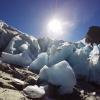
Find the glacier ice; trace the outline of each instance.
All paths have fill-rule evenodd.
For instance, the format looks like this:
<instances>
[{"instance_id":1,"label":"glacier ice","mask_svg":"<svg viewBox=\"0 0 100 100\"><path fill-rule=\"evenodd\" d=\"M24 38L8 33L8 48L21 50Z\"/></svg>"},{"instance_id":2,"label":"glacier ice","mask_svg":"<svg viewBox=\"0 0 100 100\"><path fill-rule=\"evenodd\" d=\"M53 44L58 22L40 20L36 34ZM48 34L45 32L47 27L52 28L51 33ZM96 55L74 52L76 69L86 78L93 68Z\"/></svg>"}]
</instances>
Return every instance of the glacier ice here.
<instances>
[{"instance_id":1,"label":"glacier ice","mask_svg":"<svg viewBox=\"0 0 100 100\"><path fill-rule=\"evenodd\" d=\"M100 84L100 76L99 78L100 74L100 50L99 45L95 44L93 44L93 46L90 44L86 44L85 46L80 48L81 49L77 48L73 54L68 58L68 61L72 67L75 73L77 78L82 78L83 76L86 80L94 82L97 84Z\"/></svg>"},{"instance_id":2,"label":"glacier ice","mask_svg":"<svg viewBox=\"0 0 100 100\"><path fill-rule=\"evenodd\" d=\"M24 41L20 38L19 34L18 36L16 36L12 39L8 45L5 50L5 52L13 54L17 54L22 52L23 51L20 52L18 48L20 45L24 43Z\"/></svg>"},{"instance_id":3,"label":"glacier ice","mask_svg":"<svg viewBox=\"0 0 100 100\"><path fill-rule=\"evenodd\" d=\"M100 52L97 44L94 43L93 46L93 50L91 51L89 56L92 57L92 56L100 54Z\"/></svg>"},{"instance_id":4,"label":"glacier ice","mask_svg":"<svg viewBox=\"0 0 100 100\"><path fill-rule=\"evenodd\" d=\"M10 64L18 65L24 67L28 66L32 61L32 60L29 56L27 52L25 52L18 54L12 54L4 52L2 52L1 59L2 61L7 63Z\"/></svg>"},{"instance_id":5,"label":"glacier ice","mask_svg":"<svg viewBox=\"0 0 100 100\"><path fill-rule=\"evenodd\" d=\"M92 50L91 45L87 45L79 49L76 49L74 53L69 57L68 62L70 63L74 70L77 77L80 76L78 77L83 76L87 78L88 77L89 69L89 61L88 60L90 51Z\"/></svg>"},{"instance_id":6,"label":"glacier ice","mask_svg":"<svg viewBox=\"0 0 100 100\"><path fill-rule=\"evenodd\" d=\"M79 49L85 46L82 42L78 42L80 43L76 43L77 45L78 50Z\"/></svg>"},{"instance_id":7,"label":"glacier ice","mask_svg":"<svg viewBox=\"0 0 100 100\"><path fill-rule=\"evenodd\" d=\"M100 44L92 44L92 45L85 42L86 39L85 38L77 42L71 43L72 42L67 42L60 40L53 40L47 37L38 39L32 36L30 36L17 30L17 29L12 27L12 26L7 25L5 22L1 21L0 22L0 56L1 56L0 60L1 60L7 63L12 64L23 66L29 66L29 69L33 71L37 71L39 72L42 67L45 66L46 69L48 67L46 66L52 67L52 66L65 60L70 64L73 69L75 73L77 78L85 77L87 79L96 83L100 84L100 77L99 79L100 73L99 75L100 71Z\"/></svg>"},{"instance_id":8,"label":"glacier ice","mask_svg":"<svg viewBox=\"0 0 100 100\"><path fill-rule=\"evenodd\" d=\"M4 22L0 20L0 50L1 52L4 51L4 50L7 46L13 37L21 33L18 32L18 31L13 28L10 28L12 27L8 25Z\"/></svg>"},{"instance_id":9,"label":"glacier ice","mask_svg":"<svg viewBox=\"0 0 100 100\"><path fill-rule=\"evenodd\" d=\"M40 98L44 96L45 94L44 86L43 88L42 86L38 87L37 85L31 86L32 85L28 86L24 89L22 90L29 96L27 97L34 98Z\"/></svg>"},{"instance_id":10,"label":"glacier ice","mask_svg":"<svg viewBox=\"0 0 100 100\"><path fill-rule=\"evenodd\" d=\"M65 60L72 54L74 49L75 49L75 46L71 44L70 44L67 42L64 43L60 46L57 48L56 45L52 45L51 48L48 49L47 52L43 53L40 53L36 59L31 63L29 69L33 71L38 71L39 72L41 68L45 65L51 66L63 60Z\"/></svg>"},{"instance_id":11,"label":"glacier ice","mask_svg":"<svg viewBox=\"0 0 100 100\"><path fill-rule=\"evenodd\" d=\"M49 39L51 38L46 37L44 38L39 38L38 41L40 48L41 53L42 52L46 52L49 46L50 46L53 41L54 40Z\"/></svg>"},{"instance_id":12,"label":"glacier ice","mask_svg":"<svg viewBox=\"0 0 100 100\"><path fill-rule=\"evenodd\" d=\"M97 44L94 43L93 45L93 49L90 53L89 58L89 66L90 70L89 75L89 77L90 75L89 80L98 84L100 84L100 76L99 78L100 74L100 50Z\"/></svg>"},{"instance_id":13,"label":"glacier ice","mask_svg":"<svg viewBox=\"0 0 100 100\"><path fill-rule=\"evenodd\" d=\"M89 62L93 64L94 65L96 65L99 59L99 53L100 55L99 46L98 48L97 44L94 43L93 45L93 49L90 53L89 56Z\"/></svg>"},{"instance_id":14,"label":"glacier ice","mask_svg":"<svg viewBox=\"0 0 100 100\"><path fill-rule=\"evenodd\" d=\"M3 51L6 47L12 38L13 36L9 34L8 35L6 31L6 34L3 30L1 31L0 29L0 51Z\"/></svg>"},{"instance_id":15,"label":"glacier ice","mask_svg":"<svg viewBox=\"0 0 100 100\"><path fill-rule=\"evenodd\" d=\"M28 44L29 45L27 42L25 43L20 46L19 47L19 51L24 51L28 50L28 46L29 48Z\"/></svg>"},{"instance_id":16,"label":"glacier ice","mask_svg":"<svg viewBox=\"0 0 100 100\"><path fill-rule=\"evenodd\" d=\"M34 60L36 56L37 58L37 56L40 51L40 49L37 39L34 37L23 34L20 35L16 36L10 41L10 42L5 50L5 52L13 54L17 54L22 53L22 52L27 50L28 52L29 50L29 55L31 58L32 59Z\"/></svg>"},{"instance_id":17,"label":"glacier ice","mask_svg":"<svg viewBox=\"0 0 100 100\"><path fill-rule=\"evenodd\" d=\"M76 84L76 78L73 70L67 61L62 61L56 64L51 67L44 66L40 71L39 75L40 77L39 78L40 80L44 80L48 82L49 83L53 84L54 85L60 86L59 90L58 91L60 94L71 93L73 92L73 88Z\"/></svg>"},{"instance_id":18,"label":"glacier ice","mask_svg":"<svg viewBox=\"0 0 100 100\"><path fill-rule=\"evenodd\" d=\"M55 64L63 60L65 60L69 58L70 56L71 55L72 55L75 49L75 45L71 44L67 42L64 42L62 45L57 48L54 46L51 47L49 51L48 49L49 59L48 65L50 65L50 66Z\"/></svg>"},{"instance_id":19,"label":"glacier ice","mask_svg":"<svg viewBox=\"0 0 100 100\"><path fill-rule=\"evenodd\" d=\"M65 42L62 40L54 40L50 38L46 37L42 38L39 38L38 41L40 47L40 51L43 52L47 52L49 48L51 48L52 45L55 45L57 47L63 45L61 44Z\"/></svg>"},{"instance_id":20,"label":"glacier ice","mask_svg":"<svg viewBox=\"0 0 100 100\"><path fill-rule=\"evenodd\" d=\"M39 72L41 68L45 65L47 65L48 61L48 56L46 52L44 53L40 53L36 59L30 64L29 69L30 70L34 72L34 71Z\"/></svg>"}]
</instances>

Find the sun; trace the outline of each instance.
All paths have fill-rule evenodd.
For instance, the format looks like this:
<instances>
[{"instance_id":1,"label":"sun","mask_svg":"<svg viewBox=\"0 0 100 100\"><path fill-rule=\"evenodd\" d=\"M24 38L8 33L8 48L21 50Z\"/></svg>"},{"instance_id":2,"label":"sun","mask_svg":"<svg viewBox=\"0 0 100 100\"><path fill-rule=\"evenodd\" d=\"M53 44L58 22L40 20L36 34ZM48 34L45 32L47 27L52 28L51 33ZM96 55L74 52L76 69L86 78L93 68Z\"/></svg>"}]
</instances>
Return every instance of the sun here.
<instances>
[{"instance_id":1,"label":"sun","mask_svg":"<svg viewBox=\"0 0 100 100\"><path fill-rule=\"evenodd\" d=\"M63 31L62 30L62 24L60 20L56 19L52 19L48 24L48 28L51 32L55 33Z\"/></svg>"},{"instance_id":2,"label":"sun","mask_svg":"<svg viewBox=\"0 0 100 100\"><path fill-rule=\"evenodd\" d=\"M52 18L54 19L51 19L48 23L47 27L49 35L48 33L48 35L54 38L61 36L63 33L63 22L60 20L56 18Z\"/></svg>"}]
</instances>

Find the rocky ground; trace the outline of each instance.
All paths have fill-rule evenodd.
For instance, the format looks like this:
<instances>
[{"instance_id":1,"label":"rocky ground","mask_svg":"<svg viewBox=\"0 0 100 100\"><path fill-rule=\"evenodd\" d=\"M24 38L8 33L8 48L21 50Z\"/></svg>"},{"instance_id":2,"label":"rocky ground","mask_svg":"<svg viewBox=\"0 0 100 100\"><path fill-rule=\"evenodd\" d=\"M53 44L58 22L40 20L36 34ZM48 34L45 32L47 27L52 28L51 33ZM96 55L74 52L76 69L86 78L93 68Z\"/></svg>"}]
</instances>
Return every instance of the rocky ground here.
<instances>
[{"instance_id":1,"label":"rocky ground","mask_svg":"<svg viewBox=\"0 0 100 100\"><path fill-rule=\"evenodd\" d=\"M28 96L24 94L23 90L26 86L31 85L37 84L38 75L35 74L29 71L27 70L29 69L24 69L19 67L19 66L10 65L5 63L0 62L0 100L32 100L32 99L28 97ZM74 92L72 94L68 94L61 96L58 95L54 88L51 88L54 86L49 86L48 90L46 91L46 95L43 97L39 99L35 99L38 100L100 100L100 86L98 86L94 84L86 82L82 80L80 80L79 82L78 80L77 86L74 88ZM34 98L33 100L35 100Z\"/></svg>"}]
</instances>

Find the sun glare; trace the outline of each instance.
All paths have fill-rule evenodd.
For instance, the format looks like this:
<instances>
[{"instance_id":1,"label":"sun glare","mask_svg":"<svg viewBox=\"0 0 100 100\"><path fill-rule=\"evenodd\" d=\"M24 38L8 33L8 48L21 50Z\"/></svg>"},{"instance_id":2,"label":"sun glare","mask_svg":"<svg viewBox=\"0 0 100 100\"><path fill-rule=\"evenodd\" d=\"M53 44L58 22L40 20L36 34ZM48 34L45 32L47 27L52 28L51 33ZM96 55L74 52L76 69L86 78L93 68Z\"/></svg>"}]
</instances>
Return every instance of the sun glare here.
<instances>
[{"instance_id":1,"label":"sun glare","mask_svg":"<svg viewBox=\"0 0 100 100\"><path fill-rule=\"evenodd\" d=\"M62 21L61 21L57 19L53 19L49 21L47 28L48 28L49 36L54 37L58 37L63 34L63 25Z\"/></svg>"},{"instance_id":2,"label":"sun glare","mask_svg":"<svg viewBox=\"0 0 100 100\"><path fill-rule=\"evenodd\" d=\"M47 26L47 31L46 35L51 38L54 39L62 39L60 38L65 37L65 33L66 34L68 35L73 27L74 27L74 22L73 22L69 20L67 18L65 22L64 20L57 18L52 18L52 19L48 21Z\"/></svg>"}]
</instances>

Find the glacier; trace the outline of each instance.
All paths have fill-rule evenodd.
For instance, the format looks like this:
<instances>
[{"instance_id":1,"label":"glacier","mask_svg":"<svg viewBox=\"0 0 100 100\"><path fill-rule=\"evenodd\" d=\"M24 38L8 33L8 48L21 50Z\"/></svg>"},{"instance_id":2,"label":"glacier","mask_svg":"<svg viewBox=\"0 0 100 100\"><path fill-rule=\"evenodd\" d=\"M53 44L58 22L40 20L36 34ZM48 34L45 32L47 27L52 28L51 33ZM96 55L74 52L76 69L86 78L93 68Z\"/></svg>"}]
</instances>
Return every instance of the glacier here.
<instances>
[{"instance_id":1,"label":"glacier","mask_svg":"<svg viewBox=\"0 0 100 100\"><path fill-rule=\"evenodd\" d=\"M62 88L58 90L62 91L62 93L68 92L69 94L69 91L72 92L72 89L76 83L76 79L80 79L84 78L88 81L93 82L100 85L100 44L92 43L94 44L87 43L85 42L85 38L79 41L75 42L69 42L61 40L55 40L51 39L48 37L40 38L36 38L20 31L13 27L6 24L5 22L1 21L0 22L0 60L3 62L10 64L18 65L22 67L26 67L33 72L39 73L40 74L40 78L42 77L47 81L55 85L61 85ZM67 88L65 89L69 83L71 83L69 87L70 88ZM57 75L58 76L63 78L62 79L58 79ZM49 76L49 78L47 77L45 76ZM65 76L67 77L65 80ZM73 82L73 83L71 82L72 80ZM69 90L67 91L66 89L67 89ZM72 79L71 81L69 80Z\"/></svg>"}]
</instances>

